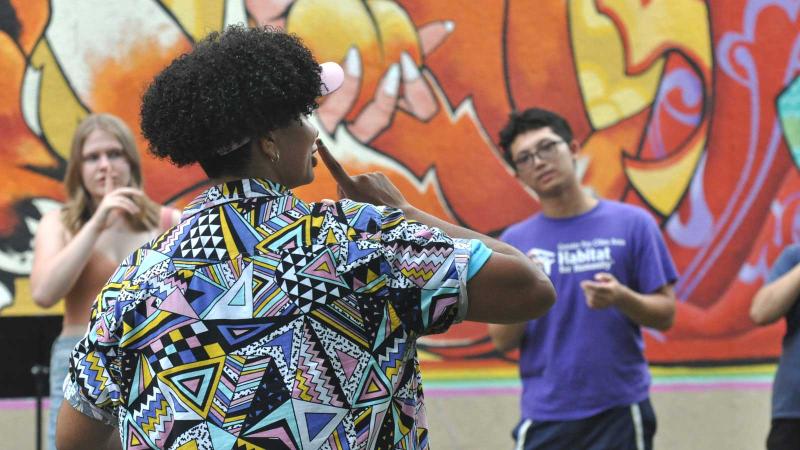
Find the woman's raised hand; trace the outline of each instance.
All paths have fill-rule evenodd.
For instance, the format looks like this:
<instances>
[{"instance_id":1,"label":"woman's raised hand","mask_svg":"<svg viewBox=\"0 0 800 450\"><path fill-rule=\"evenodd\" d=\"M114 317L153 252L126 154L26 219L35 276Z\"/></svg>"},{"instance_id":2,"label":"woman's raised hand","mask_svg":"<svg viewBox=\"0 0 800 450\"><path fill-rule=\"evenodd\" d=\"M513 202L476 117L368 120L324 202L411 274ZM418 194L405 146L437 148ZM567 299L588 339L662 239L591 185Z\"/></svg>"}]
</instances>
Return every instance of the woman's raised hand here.
<instances>
[{"instance_id":1,"label":"woman's raised hand","mask_svg":"<svg viewBox=\"0 0 800 450\"><path fill-rule=\"evenodd\" d=\"M144 194L140 189L129 187L114 187L113 179L111 175L105 175L105 181L104 196L93 215L92 220L96 221L96 225L102 230L109 228L127 213L131 215L136 215L140 213L141 209L135 200L143 200Z\"/></svg>"}]
</instances>

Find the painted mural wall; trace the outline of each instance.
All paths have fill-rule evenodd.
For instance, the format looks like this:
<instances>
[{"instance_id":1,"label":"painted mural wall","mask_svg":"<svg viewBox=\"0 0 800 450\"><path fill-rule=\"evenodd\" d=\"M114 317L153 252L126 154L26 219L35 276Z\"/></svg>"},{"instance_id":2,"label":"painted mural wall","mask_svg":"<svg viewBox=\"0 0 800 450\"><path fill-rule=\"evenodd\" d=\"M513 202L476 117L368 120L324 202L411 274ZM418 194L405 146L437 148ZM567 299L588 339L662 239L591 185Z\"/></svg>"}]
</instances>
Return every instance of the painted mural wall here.
<instances>
[{"instance_id":1,"label":"painted mural wall","mask_svg":"<svg viewBox=\"0 0 800 450\"><path fill-rule=\"evenodd\" d=\"M347 73L344 87L323 101L314 118L323 138L351 172L383 170L417 206L479 231L495 233L539 210L536 197L519 183L500 155L496 137L511 111L537 105L566 115L583 147L578 165L585 184L601 196L645 207L658 221L681 274L676 290L680 302L674 328L666 333L647 332L647 355L654 363L760 360L777 356L784 325L756 329L748 317L749 303L782 248L800 238L800 0L458 0L0 0L0 317L60 314L60 309L41 310L31 302L27 277L31 266L31 244L40 216L64 200L61 182L72 132L87 112L112 112L138 131L139 96L152 76L208 32L238 22L283 27L303 37L321 61L340 61ZM424 345L428 359L484 359L487 367L504 359L493 353L483 324L461 324L445 335L428 338ZM145 155L146 192L160 202L181 206L206 185L200 169L178 169ZM336 197L333 179L321 168L313 185L296 190L306 200Z\"/></svg>"}]
</instances>

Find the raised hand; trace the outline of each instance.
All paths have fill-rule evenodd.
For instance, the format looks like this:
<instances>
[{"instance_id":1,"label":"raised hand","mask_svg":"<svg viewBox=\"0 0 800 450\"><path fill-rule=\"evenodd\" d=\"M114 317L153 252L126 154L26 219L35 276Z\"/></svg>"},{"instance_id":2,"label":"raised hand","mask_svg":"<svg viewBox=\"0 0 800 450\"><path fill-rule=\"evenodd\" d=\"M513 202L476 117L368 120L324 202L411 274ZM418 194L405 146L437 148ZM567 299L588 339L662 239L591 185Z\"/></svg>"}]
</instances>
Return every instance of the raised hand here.
<instances>
[{"instance_id":1,"label":"raised hand","mask_svg":"<svg viewBox=\"0 0 800 450\"><path fill-rule=\"evenodd\" d=\"M127 213L131 215L136 215L140 213L141 209L137 204L137 200L143 200L144 194L141 190L129 187L123 187L115 188L112 175L105 175L104 196L94 213L92 218L100 228L102 230L109 228Z\"/></svg>"},{"instance_id":2,"label":"raised hand","mask_svg":"<svg viewBox=\"0 0 800 450\"><path fill-rule=\"evenodd\" d=\"M323 162L336 182L340 197L349 198L356 201L388 206L404 210L410 206L401 192L383 173L375 172L352 176L348 174L339 162L335 159L322 141L317 139L317 148Z\"/></svg>"}]
</instances>

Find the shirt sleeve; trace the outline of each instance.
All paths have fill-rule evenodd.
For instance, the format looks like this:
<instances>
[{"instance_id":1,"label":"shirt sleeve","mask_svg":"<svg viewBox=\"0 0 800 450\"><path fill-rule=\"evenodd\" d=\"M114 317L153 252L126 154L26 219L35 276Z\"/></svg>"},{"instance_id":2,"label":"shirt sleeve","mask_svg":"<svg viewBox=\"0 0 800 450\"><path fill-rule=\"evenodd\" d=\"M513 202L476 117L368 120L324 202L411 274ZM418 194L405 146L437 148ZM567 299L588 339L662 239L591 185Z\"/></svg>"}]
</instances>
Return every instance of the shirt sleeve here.
<instances>
[{"instance_id":1,"label":"shirt sleeve","mask_svg":"<svg viewBox=\"0 0 800 450\"><path fill-rule=\"evenodd\" d=\"M392 300L396 307L414 311L410 326L417 334L430 334L444 332L453 324L462 321L467 314L469 303L466 282L481 269L491 255L491 250L479 241L470 239L454 239L445 234L442 230L406 219L402 211L390 208L379 208L381 215L381 238L384 256L391 272L389 284Z\"/></svg>"},{"instance_id":2,"label":"shirt sleeve","mask_svg":"<svg viewBox=\"0 0 800 450\"><path fill-rule=\"evenodd\" d=\"M482 242L476 239L471 239L471 255L468 267L467 281L471 280L486 263L492 254L492 250Z\"/></svg>"},{"instance_id":3,"label":"shirt sleeve","mask_svg":"<svg viewBox=\"0 0 800 450\"><path fill-rule=\"evenodd\" d=\"M639 292L645 294L653 293L663 286L673 283L677 280L677 272L660 230L653 219L642 211L642 219L638 221L638 230L633 235L635 239L634 246L636 250L634 265L634 279L638 285L633 288Z\"/></svg>"},{"instance_id":4,"label":"shirt sleeve","mask_svg":"<svg viewBox=\"0 0 800 450\"><path fill-rule=\"evenodd\" d=\"M137 276L137 266L132 262L138 259L135 253L120 266L95 299L91 312L91 317L87 333L74 349L70 357L70 368L64 383L64 397L75 409L88 416L112 426L117 426L118 407L124 406L123 398L125 394L122 372L124 353L119 347L122 328L122 314L136 303L145 293L142 277Z\"/></svg>"},{"instance_id":5,"label":"shirt sleeve","mask_svg":"<svg viewBox=\"0 0 800 450\"><path fill-rule=\"evenodd\" d=\"M767 283L772 283L787 273L796 265L800 262L800 245L793 244L787 247L783 250L769 272L768 276Z\"/></svg>"}]
</instances>

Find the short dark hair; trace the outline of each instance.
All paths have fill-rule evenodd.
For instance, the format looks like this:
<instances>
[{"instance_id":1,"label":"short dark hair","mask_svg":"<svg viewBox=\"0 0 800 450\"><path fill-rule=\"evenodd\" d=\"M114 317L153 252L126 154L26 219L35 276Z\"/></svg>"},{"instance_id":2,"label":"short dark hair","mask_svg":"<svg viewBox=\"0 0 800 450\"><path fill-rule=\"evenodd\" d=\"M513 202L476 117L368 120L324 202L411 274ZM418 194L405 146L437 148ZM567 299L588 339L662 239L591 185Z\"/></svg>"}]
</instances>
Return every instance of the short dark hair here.
<instances>
[{"instance_id":1,"label":"short dark hair","mask_svg":"<svg viewBox=\"0 0 800 450\"><path fill-rule=\"evenodd\" d=\"M154 80L143 95L140 115L142 133L149 142L149 150L158 157L167 158L178 167L200 162L207 174L214 177L244 166L250 161L250 145L241 145L240 149L221 156L218 152L249 139L254 141L272 131L286 127L318 107L316 100L321 94L320 81L321 69L311 53L298 37L270 27L249 28L241 25L232 25L221 33L213 32L198 43L191 51L176 58Z\"/></svg>"},{"instance_id":2,"label":"short dark hair","mask_svg":"<svg viewBox=\"0 0 800 450\"><path fill-rule=\"evenodd\" d=\"M569 144L573 139L573 133L566 119L554 112L548 110L537 108L530 108L520 112L512 112L509 117L509 121L499 134L499 144L503 150L503 156L512 167L516 167L513 162L510 148L517 136L529 131L549 127L560 137Z\"/></svg>"}]
</instances>

